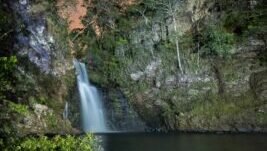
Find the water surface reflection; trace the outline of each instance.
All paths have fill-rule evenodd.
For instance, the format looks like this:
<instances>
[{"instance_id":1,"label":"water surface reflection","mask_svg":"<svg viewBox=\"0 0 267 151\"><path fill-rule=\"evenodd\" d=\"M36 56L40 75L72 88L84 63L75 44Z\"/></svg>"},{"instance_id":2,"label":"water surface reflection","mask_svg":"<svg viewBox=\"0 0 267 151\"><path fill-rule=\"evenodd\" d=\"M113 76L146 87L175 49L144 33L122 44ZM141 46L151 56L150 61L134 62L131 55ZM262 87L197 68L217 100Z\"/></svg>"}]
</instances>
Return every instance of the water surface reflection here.
<instances>
[{"instance_id":1,"label":"water surface reflection","mask_svg":"<svg viewBox=\"0 0 267 151\"><path fill-rule=\"evenodd\" d=\"M222 135L214 134L180 134L174 133L170 134L154 133L113 133L109 134L102 134L104 147L106 151L267 151L267 135L259 134L220 134Z\"/></svg>"}]
</instances>

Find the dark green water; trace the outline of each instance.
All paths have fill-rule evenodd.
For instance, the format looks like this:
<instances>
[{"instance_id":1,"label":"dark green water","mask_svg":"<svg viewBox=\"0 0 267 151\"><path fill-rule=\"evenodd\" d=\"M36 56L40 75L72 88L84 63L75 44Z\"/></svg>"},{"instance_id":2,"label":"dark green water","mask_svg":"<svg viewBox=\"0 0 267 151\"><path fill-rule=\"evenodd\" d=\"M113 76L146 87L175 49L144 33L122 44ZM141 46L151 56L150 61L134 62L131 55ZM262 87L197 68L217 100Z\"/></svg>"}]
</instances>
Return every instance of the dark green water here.
<instances>
[{"instance_id":1,"label":"dark green water","mask_svg":"<svg viewBox=\"0 0 267 151\"><path fill-rule=\"evenodd\" d=\"M141 133L125 133L117 134L108 134L102 135L104 140L103 144L106 151L267 151L267 135L253 134L224 134L220 135L216 134L175 134Z\"/></svg>"}]
</instances>

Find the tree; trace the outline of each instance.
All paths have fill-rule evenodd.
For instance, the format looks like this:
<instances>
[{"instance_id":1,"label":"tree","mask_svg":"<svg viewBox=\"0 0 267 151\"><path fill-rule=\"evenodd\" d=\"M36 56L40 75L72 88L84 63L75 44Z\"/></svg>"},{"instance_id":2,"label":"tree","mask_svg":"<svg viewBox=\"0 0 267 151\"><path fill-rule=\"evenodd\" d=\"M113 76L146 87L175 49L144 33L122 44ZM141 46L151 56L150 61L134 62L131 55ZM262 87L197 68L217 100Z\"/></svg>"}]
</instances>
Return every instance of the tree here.
<instances>
[{"instance_id":1,"label":"tree","mask_svg":"<svg viewBox=\"0 0 267 151\"><path fill-rule=\"evenodd\" d=\"M176 15L180 5L180 1L176 0L169 0L165 1L166 0L159 2L159 5L161 5L163 10L166 14L168 16L170 16L173 22L174 30L175 44L176 48L177 60L178 66L181 73L184 73L183 67L181 61L180 51L179 44L179 39L177 34L178 34L177 22Z\"/></svg>"},{"instance_id":2,"label":"tree","mask_svg":"<svg viewBox=\"0 0 267 151\"><path fill-rule=\"evenodd\" d=\"M207 26L202 32L201 39L203 45L200 50L203 57L207 57L214 58L223 57L223 58L227 57L231 54L231 50L233 46L233 41L234 39L233 34L226 32L221 26L217 25L209 25L211 26Z\"/></svg>"},{"instance_id":3,"label":"tree","mask_svg":"<svg viewBox=\"0 0 267 151\"><path fill-rule=\"evenodd\" d=\"M218 82L218 88L219 88L218 92L219 94L223 94L225 89L225 86L223 78L220 67L220 60L223 58L227 58L230 56L233 45L233 34L227 33L226 30L225 32L221 26L217 26L213 25L211 26L207 26L207 28L202 31L202 34L201 41L203 45L199 51L201 51L202 57L208 58L209 59L216 78Z\"/></svg>"},{"instance_id":4,"label":"tree","mask_svg":"<svg viewBox=\"0 0 267 151\"><path fill-rule=\"evenodd\" d=\"M184 73L184 70L182 64L180 52L179 41L178 34L179 30L177 26L178 22L177 21L177 14L182 2L179 0L160 0L156 1L150 0L145 0L144 3L145 5L149 6L150 9L156 9L160 16L161 14L164 21L165 20L169 18L171 18L174 30L174 38L176 50L177 59L178 67L181 73Z\"/></svg>"}]
</instances>

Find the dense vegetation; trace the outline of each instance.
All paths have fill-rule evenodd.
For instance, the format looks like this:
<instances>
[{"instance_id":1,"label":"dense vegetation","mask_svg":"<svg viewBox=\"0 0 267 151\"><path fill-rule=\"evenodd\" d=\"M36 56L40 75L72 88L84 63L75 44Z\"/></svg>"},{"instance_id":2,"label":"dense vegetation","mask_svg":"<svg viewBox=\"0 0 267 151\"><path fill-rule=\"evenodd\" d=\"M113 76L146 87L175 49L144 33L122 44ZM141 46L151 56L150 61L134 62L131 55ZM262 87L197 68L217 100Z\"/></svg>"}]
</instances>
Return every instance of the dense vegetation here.
<instances>
[{"instance_id":1,"label":"dense vegetation","mask_svg":"<svg viewBox=\"0 0 267 151\"><path fill-rule=\"evenodd\" d=\"M20 139L16 139L11 142L6 143L8 144L2 144L5 143L1 141L0 144L1 150L6 151L10 150L19 151L43 151L52 150L69 151L73 150L82 151L93 151L97 149L100 149L99 146L96 146L95 139L92 135L86 134L88 135L77 137L69 135L65 136L56 136L48 138L49 137L43 136L29 137Z\"/></svg>"}]
</instances>

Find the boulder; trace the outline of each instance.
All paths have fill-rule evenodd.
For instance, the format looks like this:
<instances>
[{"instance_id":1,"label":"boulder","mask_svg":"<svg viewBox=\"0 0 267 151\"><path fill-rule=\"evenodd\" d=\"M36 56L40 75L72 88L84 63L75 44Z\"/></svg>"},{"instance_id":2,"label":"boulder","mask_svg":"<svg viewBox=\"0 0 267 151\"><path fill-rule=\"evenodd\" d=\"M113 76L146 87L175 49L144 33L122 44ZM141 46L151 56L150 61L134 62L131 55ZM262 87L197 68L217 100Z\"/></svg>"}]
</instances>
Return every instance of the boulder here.
<instances>
[{"instance_id":1,"label":"boulder","mask_svg":"<svg viewBox=\"0 0 267 151\"><path fill-rule=\"evenodd\" d=\"M42 116L44 116L49 115L47 114L52 112L51 108L50 110L46 105L38 104L34 104L33 106L34 112L37 116L39 120Z\"/></svg>"}]
</instances>

